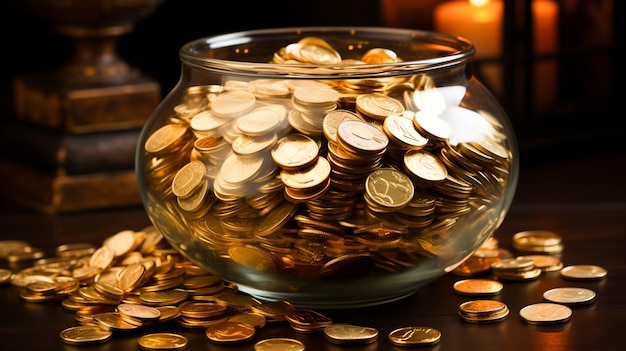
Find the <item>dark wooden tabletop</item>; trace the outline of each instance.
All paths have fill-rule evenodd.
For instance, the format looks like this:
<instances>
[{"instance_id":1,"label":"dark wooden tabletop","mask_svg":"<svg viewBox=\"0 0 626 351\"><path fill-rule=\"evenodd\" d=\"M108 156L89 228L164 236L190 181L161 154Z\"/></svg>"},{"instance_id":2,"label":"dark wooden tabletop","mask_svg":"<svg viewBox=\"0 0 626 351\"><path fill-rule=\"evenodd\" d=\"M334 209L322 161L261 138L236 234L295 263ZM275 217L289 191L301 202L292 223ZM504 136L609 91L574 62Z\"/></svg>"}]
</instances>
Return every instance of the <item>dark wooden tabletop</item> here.
<instances>
[{"instance_id":1,"label":"dark wooden tabletop","mask_svg":"<svg viewBox=\"0 0 626 351\"><path fill-rule=\"evenodd\" d=\"M573 281L563 279L558 272L543 273L539 278L531 281L505 282L503 291L494 298L505 303L511 309L508 318L496 323L480 324L463 322L458 315L459 305L470 298L453 293L453 284L462 278L453 274L443 276L405 299L383 305L356 309L319 310L336 321L378 328L379 340L369 345L343 346L327 342L322 333L306 334L295 332L285 323L268 324L258 330L253 340L243 344L223 345L210 343L203 330L188 329L173 323L165 323L156 327L132 332L117 332L105 343L87 346L64 345L59 335L63 329L77 325L74 313L63 308L59 302L34 303L21 300L18 289L10 284L0 285L0 349L5 350L136 350L138 336L155 330L177 332L190 339L186 350L252 350L256 341L272 337L286 337L301 340L308 350L400 350L388 341L387 336L393 329L409 326L433 327L442 333L441 343L424 349L499 351L559 350L578 351L623 349L626 338L626 191L625 152L608 153L599 145L583 145L597 149L598 153L538 162L523 159L516 195L507 217L495 235L500 247L512 250L512 235L523 230L548 230L558 233L563 238L564 248L561 259L565 265L598 265L608 270L607 278L595 281ZM16 239L28 241L32 246L44 249L51 257L58 245L73 242L88 242L98 245L108 236L125 229L140 230L150 223L142 207L110 209L58 215L43 215L3 199L0 203L0 240ZM528 305L543 301L543 292L554 287L584 287L592 290L598 295L592 304L574 307L571 320L565 323L545 326L527 324L520 317L519 310ZM17 264L2 260L0 266L15 271L33 262Z\"/></svg>"}]
</instances>

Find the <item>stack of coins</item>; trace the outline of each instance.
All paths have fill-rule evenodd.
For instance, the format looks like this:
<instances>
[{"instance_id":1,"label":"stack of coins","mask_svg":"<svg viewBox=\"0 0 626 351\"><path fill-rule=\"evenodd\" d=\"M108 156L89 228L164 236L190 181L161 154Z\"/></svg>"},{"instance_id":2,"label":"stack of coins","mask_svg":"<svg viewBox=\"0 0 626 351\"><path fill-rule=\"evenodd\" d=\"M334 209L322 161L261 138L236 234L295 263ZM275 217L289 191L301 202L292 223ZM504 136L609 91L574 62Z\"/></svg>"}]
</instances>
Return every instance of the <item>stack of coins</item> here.
<instances>
[{"instance_id":1,"label":"stack of coins","mask_svg":"<svg viewBox=\"0 0 626 351\"><path fill-rule=\"evenodd\" d=\"M491 264L491 268L495 276L505 280L529 280L538 278L542 272L542 269L536 267L533 260L529 259L507 258Z\"/></svg>"},{"instance_id":2,"label":"stack of coins","mask_svg":"<svg viewBox=\"0 0 626 351\"><path fill-rule=\"evenodd\" d=\"M513 248L519 252L526 253L560 254L563 250L563 245L561 237L556 233L550 231L540 230L531 230L529 231L524 231L514 234L513 239Z\"/></svg>"},{"instance_id":3,"label":"stack of coins","mask_svg":"<svg viewBox=\"0 0 626 351\"><path fill-rule=\"evenodd\" d=\"M563 263L559 257L553 255L547 254L531 254L518 256L515 258L526 260L532 260L537 268L541 269L542 272L549 272L560 271L563 267Z\"/></svg>"},{"instance_id":4,"label":"stack of coins","mask_svg":"<svg viewBox=\"0 0 626 351\"><path fill-rule=\"evenodd\" d=\"M484 276L492 273L491 265L502 260L503 259L512 258L513 254L509 251L503 248L498 247L498 241L494 238L490 238L483 243L483 244L458 266L452 271L453 274L465 277L471 277Z\"/></svg>"},{"instance_id":5,"label":"stack of coins","mask_svg":"<svg viewBox=\"0 0 626 351\"><path fill-rule=\"evenodd\" d=\"M78 345L106 342L117 332L130 331L153 327L157 324L172 322L189 329L204 329L209 341L223 344L249 341L255 334L256 329L265 327L267 321L272 323L289 321L295 330L302 332L320 332L333 321L313 311L295 313L296 308L286 301L261 302L247 295L239 294L236 286L227 283L187 260L164 241L155 228L150 226L140 231L127 230L119 232L105 239L101 247L88 249L83 245L62 245L57 251L66 255L75 248L74 252L83 252L80 257L72 257L71 261L40 260L35 262L35 266L23 270L8 278L13 285L22 289L21 298L29 302L61 300L63 307L76 313L75 319L79 326L66 328L59 334L64 343ZM183 349L188 341L181 335L173 333L151 333L136 340L140 349L153 349L157 347L172 349Z\"/></svg>"},{"instance_id":6,"label":"stack of coins","mask_svg":"<svg viewBox=\"0 0 626 351\"><path fill-rule=\"evenodd\" d=\"M179 325L189 328L206 328L218 322L226 321L229 314L227 307L211 302L186 301L178 305L180 313L180 315L176 320Z\"/></svg>"},{"instance_id":7,"label":"stack of coins","mask_svg":"<svg viewBox=\"0 0 626 351\"><path fill-rule=\"evenodd\" d=\"M323 133L323 120L326 115L336 109L341 95L335 90L329 86L308 86L297 88L293 93L292 99L293 109L289 114L288 120L293 127L301 133L315 137L321 137Z\"/></svg>"},{"instance_id":8,"label":"stack of coins","mask_svg":"<svg viewBox=\"0 0 626 351\"><path fill-rule=\"evenodd\" d=\"M481 323L498 322L507 318L509 314L508 306L504 303L496 300L473 300L462 303L459 307L459 316L464 321L472 323Z\"/></svg>"}]
</instances>

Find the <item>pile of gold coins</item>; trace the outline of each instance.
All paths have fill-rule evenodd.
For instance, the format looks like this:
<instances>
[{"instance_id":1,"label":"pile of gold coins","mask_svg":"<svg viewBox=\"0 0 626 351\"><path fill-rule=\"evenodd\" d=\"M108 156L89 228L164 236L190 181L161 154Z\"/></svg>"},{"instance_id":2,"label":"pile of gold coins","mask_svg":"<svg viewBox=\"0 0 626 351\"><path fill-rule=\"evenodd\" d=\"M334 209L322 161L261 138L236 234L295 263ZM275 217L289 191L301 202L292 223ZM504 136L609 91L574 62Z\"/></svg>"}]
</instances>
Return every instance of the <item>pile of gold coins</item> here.
<instances>
[{"instance_id":1,"label":"pile of gold coins","mask_svg":"<svg viewBox=\"0 0 626 351\"><path fill-rule=\"evenodd\" d=\"M362 269L355 278L377 271L394 271L413 266L422 258L437 256L447 250L446 235L472 213L479 216L502 198L507 186L512 157L503 126L485 111L474 111L459 105L467 90L462 86L436 87L429 75L406 77L317 81L292 79L225 80L222 85L200 85L189 87L178 105L173 107L167 123L152 131L144 145L148 197L160 206L148 207L148 213L165 226L174 215L188 233L207 245L208 249L235 264L305 279L342 279L349 273L339 273L331 261L341 259L344 263L354 258L371 270ZM342 66L402 62L395 52L382 48L371 49L358 59L345 59L323 39L308 37L277 50L270 63L316 65L326 65L336 73ZM440 116L444 110L450 112L447 118Z\"/></svg>"},{"instance_id":2,"label":"pile of gold coins","mask_svg":"<svg viewBox=\"0 0 626 351\"><path fill-rule=\"evenodd\" d=\"M288 323L293 331L300 333L322 333L329 342L340 345L369 344L378 340L378 330L370 327L337 322L325 315L313 310L295 307L287 301L262 302L248 295L239 293L236 285L227 283L185 259L167 243L156 229L151 226L138 231L125 230L108 237L100 247L82 243L61 245L57 248L55 257L32 259L35 264L16 273L4 269L0 270L0 283L9 283L20 290L20 296L24 301L38 303L59 300L64 308L75 312L76 325L60 331L60 339L67 344L82 345L109 341L115 333L151 327L161 323L172 322L189 329L203 329L209 342L221 344L243 343L252 340L258 329L274 323ZM512 279L496 271L516 265L511 260L519 260L522 267L529 267L529 256L542 263L542 256L558 258L547 254L522 255L513 257L512 253L497 247L497 240L491 238L473 256L499 258L492 263L493 279L485 277L484 269L477 269L472 276L468 274L467 268L453 272L468 278L455 282L453 291L461 295L478 298L465 301L459 307L459 316L462 321L470 323L491 323L505 320L510 312L505 302L487 298L501 292L504 286L502 281L518 280L524 273ZM526 306L520 310L520 318L528 324L547 325L569 322L573 314L570 307L591 304L596 298L595 292L589 289L576 287L556 287L543 292L544 301ZM388 334L388 342L401 347L434 345L440 341L442 332L427 326L412 326L395 329ZM145 350L177 350L186 348L188 341L182 334L167 332L149 332L137 338L138 347ZM604 279L608 273L603 267L592 265L572 265L560 270L562 278L575 281ZM15 261L19 258L26 260L25 252L41 252L20 240L2 240L0 244L0 258ZM305 350L305 345L301 341L291 338L266 338L255 343L254 350L261 351L278 349ZM538 269L543 273L557 271L552 269ZM544 238L547 232L537 231L537 235ZM532 230L523 234L524 239L532 235ZM551 238L561 238L555 233L550 233ZM538 279L534 276L525 279Z\"/></svg>"},{"instance_id":3,"label":"pile of gold coins","mask_svg":"<svg viewBox=\"0 0 626 351\"><path fill-rule=\"evenodd\" d=\"M462 303L459 307L459 315L461 319L467 322L474 323L496 322L506 319L509 314L508 306L503 302L495 300L473 300Z\"/></svg>"},{"instance_id":4,"label":"pile of gold coins","mask_svg":"<svg viewBox=\"0 0 626 351\"><path fill-rule=\"evenodd\" d=\"M534 280L549 272L559 272L560 276L567 280L581 281L598 280L606 277L607 271L602 267L594 265L573 265L565 267L559 256L563 248L561 236L555 232L542 230L529 230L513 234L513 247L516 253L498 247L496 238L490 238L468 258L452 271L453 274L467 278L456 282L453 287L455 292L459 295L482 298L464 302L459 307L458 313L461 320L471 323L484 323L499 322L507 318L510 312L507 305L501 301L486 298L499 294L504 288L503 282ZM520 310L520 318L528 324L545 325L565 323L571 319L573 313L570 307L590 304L596 299L596 293L589 289L577 287L557 287L543 292L544 301L528 305Z\"/></svg>"},{"instance_id":5,"label":"pile of gold coins","mask_svg":"<svg viewBox=\"0 0 626 351\"><path fill-rule=\"evenodd\" d=\"M59 335L64 344L85 345L110 341L115 333L150 328L162 323L172 322L189 329L204 329L208 341L219 344L247 343L255 336L258 329L274 323L288 323L293 330L299 333L324 333L328 341L337 344L368 344L378 340L378 331L373 328L334 322L331 318L313 310L295 307L287 301L262 302L248 295L239 293L236 285L229 284L185 259L168 244L154 227L150 226L139 231L125 230L108 237L100 248L86 243L65 244L57 248L55 257L35 259L34 265L14 274L8 270L1 270L2 283L10 282L13 286L20 289L20 297L25 301L35 303L59 301L64 308L74 312L77 325L63 329ZM168 332L149 332L137 338L138 347L145 350L179 350L187 347L188 341L182 334ZM422 336L418 333L408 338L392 333L388 340L398 345L434 344L439 341L440 333L433 329L412 327L418 330L431 330ZM289 338L269 338L258 341L253 348L258 351L281 349L304 350L305 346L300 340ZM1 259L35 250L23 240L0 241ZM432 332L437 332L439 336L433 340Z\"/></svg>"}]
</instances>

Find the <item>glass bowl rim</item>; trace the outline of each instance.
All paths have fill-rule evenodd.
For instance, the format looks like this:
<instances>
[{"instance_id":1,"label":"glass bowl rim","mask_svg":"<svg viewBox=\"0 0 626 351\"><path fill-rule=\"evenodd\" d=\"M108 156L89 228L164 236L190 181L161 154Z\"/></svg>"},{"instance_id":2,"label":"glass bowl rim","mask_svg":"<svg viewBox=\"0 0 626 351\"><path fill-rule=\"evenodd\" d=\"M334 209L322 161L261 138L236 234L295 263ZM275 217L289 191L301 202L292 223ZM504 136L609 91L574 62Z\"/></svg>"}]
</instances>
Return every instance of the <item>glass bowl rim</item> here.
<instances>
[{"instance_id":1,"label":"glass bowl rim","mask_svg":"<svg viewBox=\"0 0 626 351\"><path fill-rule=\"evenodd\" d=\"M361 75L375 76L380 75L387 76L412 72L424 73L429 71L461 65L470 60L475 55L475 46L469 39L437 32L422 30L385 27L375 27L314 26L310 27L292 27L261 29L250 30L209 36L190 41L183 45L179 51L179 56L184 64L201 69L215 70L233 73L276 76L302 76L306 78L343 77L353 77ZM233 47L251 42L256 39L263 38L287 36L299 37L318 36L322 34L329 35L353 36L357 38L371 38L375 36L386 36L395 41L403 40L417 43L437 45L450 51L441 55L425 58L390 63L364 64L344 63L323 65L315 64L271 63L230 60L203 56L198 53L218 49Z\"/></svg>"}]
</instances>

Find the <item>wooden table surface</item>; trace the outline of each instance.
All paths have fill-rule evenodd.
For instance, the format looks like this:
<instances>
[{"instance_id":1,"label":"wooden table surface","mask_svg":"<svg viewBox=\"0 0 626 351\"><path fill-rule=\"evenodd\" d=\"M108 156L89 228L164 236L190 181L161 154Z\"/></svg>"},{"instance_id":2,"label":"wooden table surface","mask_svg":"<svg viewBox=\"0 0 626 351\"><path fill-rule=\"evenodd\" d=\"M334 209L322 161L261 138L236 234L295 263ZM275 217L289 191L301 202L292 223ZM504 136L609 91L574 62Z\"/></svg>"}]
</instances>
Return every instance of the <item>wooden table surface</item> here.
<instances>
[{"instance_id":1,"label":"wooden table surface","mask_svg":"<svg viewBox=\"0 0 626 351\"><path fill-rule=\"evenodd\" d=\"M405 299L379 306L355 309L333 310L319 310L335 321L378 328L379 340L369 345L343 346L325 341L323 334L305 334L292 331L286 323L271 324L259 329L253 340L243 344L221 345L209 342L203 330L188 329L173 323L165 323L149 330L143 329L132 332L115 332L111 340L105 343L87 346L75 346L64 344L58 335L63 329L77 325L74 313L63 308L59 302L33 303L21 299L17 288L9 284L0 285L0 350L136 350L138 336L153 331L171 331L185 335L189 340L186 350L252 350L256 341L272 337L286 337L301 340L308 350L400 350L387 340L388 333L397 328L409 326L425 326L437 329L443 334L440 343L424 349L441 350L519 351L541 350L562 351L623 350L626 339L626 194L625 151L611 152L595 144L598 153L538 162L523 159L516 195L507 217L495 235L500 247L512 250L512 236L521 230L550 230L562 235L564 248L561 258L565 265L599 265L609 272L605 279L594 281L565 281L558 272L544 273L539 279L520 282L505 282L503 291L494 298L509 306L510 316L499 323L475 324L461 321L457 313L459 305L470 298L453 293L453 283L463 278L452 274L441 277ZM140 230L150 223L142 207L111 209L59 215L43 215L5 200L0 201L0 240L16 239L28 241L32 246L44 249L50 257L58 245L73 242L89 242L99 246L107 236L126 229ZM527 324L520 319L519 310L525 306L543 301L543 292L554 287L584 287L597 292L596 300L588 305L572 307L573 314L570 322L547 326ZM32 262L17 264L0 259L0 267L16 271Z\"/></svg>"}]
</instances>

